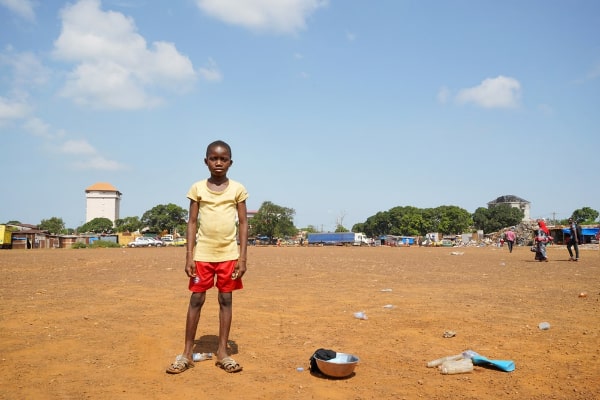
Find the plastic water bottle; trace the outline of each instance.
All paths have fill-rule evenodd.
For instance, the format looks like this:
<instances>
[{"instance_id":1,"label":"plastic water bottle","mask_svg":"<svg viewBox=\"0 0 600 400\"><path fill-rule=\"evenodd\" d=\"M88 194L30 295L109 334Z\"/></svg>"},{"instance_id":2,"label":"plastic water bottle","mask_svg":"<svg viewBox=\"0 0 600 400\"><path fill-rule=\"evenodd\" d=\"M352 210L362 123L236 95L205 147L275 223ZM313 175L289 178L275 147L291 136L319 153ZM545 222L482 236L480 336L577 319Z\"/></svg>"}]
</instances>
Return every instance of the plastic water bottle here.
<instances>
[{"instance_id":1,"label":"plastic water bottle","mask_svg":"<svg viewBox=\"0 0 600 400\"><path fill-rule=\"evenodd\" d=\"M212 359L213 353L193 353L193 361L196 362L208 360Z\"/></svg>"},{"instance_id":2,"label":"plastic water bottle","mask_svg":"<svg viewBox=\"0 0 600 400\"><path fill-rule=\"evenodd\" d=\"M354 315L355 318L363 320L367 320L368 318L365 312L363 311L359 311L361 312L355 312Z\"/></svg>"},{"instance_id":3,"label":"plastic water bottle","mask_svg":"<svg viewBox=\"0 0 600 400\"><path fill-rule=\"evenodd\" d=\"M538 326L540 330L546 330L550 329L550 324L547 322L541 322Z\"/></svg>"},{"instance_id":4,"label":"plastic water bottle","mask_svg":"<svg viewBox=\"0 0 600 400\"><path fill-rule=\"evenodd\" d=\"M463 358L467 359L471 359L474 357L479 356L481 355L472 350L465 350L462 354Z\"/></svg>"},{"instance_id":5,"label":"plastic water bottle","mask_svg":"<svg viewBox=\"0 0 600 400\"><path fill-rule=\"evenodd\" d=\"M463 358L462 354L456 354L458 355L453 355L444 357L434 360L431 361L427 363L427 367L431 368L433 367L437 367L443 364L444 362L449 361L454 361L459 360Z\"/></svg>"},{"instance_id":6,"label":"plastic water bottle","mask_svg":"<svg viewBox=\"0 0 600 400\"><path fill-rule=\"evenodd\" d=\"M454 374L467 373L473 371L473 364L471 359L460 359L462 360L449 361L445 361L440 367L441 373L444 374Z\"/></svg>"}]
</instances>

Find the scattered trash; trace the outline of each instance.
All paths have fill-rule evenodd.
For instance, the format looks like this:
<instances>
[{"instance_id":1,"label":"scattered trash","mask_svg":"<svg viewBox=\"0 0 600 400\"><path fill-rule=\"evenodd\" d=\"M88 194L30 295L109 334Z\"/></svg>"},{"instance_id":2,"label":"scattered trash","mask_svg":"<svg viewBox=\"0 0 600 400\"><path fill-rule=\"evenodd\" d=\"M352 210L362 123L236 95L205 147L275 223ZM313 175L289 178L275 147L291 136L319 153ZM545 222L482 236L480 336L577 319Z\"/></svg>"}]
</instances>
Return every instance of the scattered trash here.
<instances>
[{"instance_id":1,"label":"scattered trash","mask_svg":"<svg viewBox=\"0 0 600 400\"><path fill-rule=\"evenodd\" d=\"M456 336L456 332L454 331L446 331L443 333L443 337L446 338L451 338Z\"/></svg>"},{"instance_id":2,"label":"scattered trash","mask_svg":"<svg viewBox=\"0 0 600 400\"><path fill-rule=\"evenodd\" d=\"M473 363L471 359L462 359L458 360L452 360L446 361L439 367L441 374L454 374L467 373L473 371Z\"/></svg>"},{"instance_id":3,"label":"scattered trash","mask_svg":"<svg viewBox=\"0 0 600 400\"><path fill-rule=\"evenodd\" d=\"M211 360L213 356L213 353L193 353L192 357L194 362L198 362L207 360Z\"/></svg>"},{"instance_id":4,"label":"scattered trash","mask_svg":"<svg viewBox=\"0 0 600 400\"><path fill-rule=\"evenodd\" d=\"M578 297L580 298L584 298L587 297L587 292L581 292Z\"/></svg>"},{"instance_id":5,"label":"scattered trash","mask_svg":"<svg viewBox=\"0 0 600 400\"><path fill-rule=\"evenodd\" d=\"M427 365L428 368L437 367L443 364L444 362L449 361L454 361L459 360L463 358L463 354L456 354L458 355L453 355L444 357L428 362Z\"/></svg>"},{"instance_id":6,"label":"scattered trash","mask_svg":"<svg viewBox=\"0 0 600 400\"><path fill-rule=\"evenodd\" d=\"M515 368L515 363L511 360L491 360L483 356L472 350L465 350L463 353L444 357L428 362L427 366L428 368L437 367L442 374L455 374L471 372L474 365L485 367L489 367L506 372L512 372Z\"/></svg>"},{"instance_id":7,"label":"scattered trash","mask_svg":"<svg viewBox=\"0 0 600 400\"><path fill-rule=\"evenodd\" d=\"M546 330L550 329L550 324L547 322L540 322L538 326L540 330Z\"/></svg>"},{"instance_id":8,"label":"scattered trash","mask_svg":"<svg viewBox=\"0 0 600 400\"><path fill-rule=\"evenodd\" d=\"M361 312L355 312L354 315L355 318L363 320L367 320L368 318L365 312L363 311L359 311Z\"/></svg>"},{"instance_id":9,"label":"scattered trash","mask_svg":"<svg viewBox=\"0 0 600 400\"><path fill-rule=\"evenodd\" d=\"M454 255L463 255L464 253L465 252L454 251L449 254Z\"/></svg>"},{"instance_id":10,"label":"scattered trash","mask_svg":"<svg viewBox=\"0 0 600 400\"><path fill-rule=\"evenodd\" d=\"M379 291L384 292L392 292L392 289L390 288L385 288L387 289L382 289Z\"/></svg>"},{"instance_id":11,"label":"scattered trash","mask_svg":"<svg viewBox=\"0 0 600 400\"><path fill-rule=\"evenodd\" d=\"M472 350L467 350L462 353L465 358L471 359L474 365L492 367L507 372L512 372L515 368L514 362L510 360L491 360L483 356Z\"/></svg>"},{"instance_id":12,"label":"scattered trash","mask_svg":"<svg viewBox=\"0 0 600 400\"><path fill-rule=\"evenodd\" d=\"M298 372L303 372L304 370L304 368L302 367L297 367L296 370Z\"/></svg>"},{"instance_id":13,"label":"scattered trash","mask_svg":"<svg viewBox=\"0 0 600 400\"><path fill-rule=\"evenodd\" d=\"M384 305L383 308L387 309L391 309L395 308L395 306L391 304L386 304L388 305Z\"/></svg>"}]
</instances>

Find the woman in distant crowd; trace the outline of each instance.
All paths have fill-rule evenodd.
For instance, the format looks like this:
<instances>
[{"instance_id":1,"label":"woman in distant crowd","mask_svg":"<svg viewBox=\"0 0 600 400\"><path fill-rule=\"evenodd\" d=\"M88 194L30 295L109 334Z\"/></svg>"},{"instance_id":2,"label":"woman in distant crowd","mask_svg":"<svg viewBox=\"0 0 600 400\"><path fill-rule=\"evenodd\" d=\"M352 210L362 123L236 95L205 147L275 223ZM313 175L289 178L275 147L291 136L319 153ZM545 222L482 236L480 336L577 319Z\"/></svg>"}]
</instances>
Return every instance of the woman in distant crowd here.
<instances>
[{"instance_id":1,"label":"woman in distant crowd","mask_svg":"<svg viewBox=\"0 0 600 400\"><path fill-rule=\"evenodd\" d=\"M538 228L535 232L535 236L534 238L536 249L535 256L535 260L542 262L548 262L546 251L546 245L551 239L550 233L543 219L541 219L537 221L538 223Z\"/></svg>"},{"instance_id":2,"label":"woman in distant crowd","mask_svg":"<svg viewBox=\"0 0 600 400\"><path fill-rule=\"evenodd\" d=\"M515 233L513 230L513 228L511 228L505 232L505 236L509 251L509 253L512 253L514 244L516 237Z\"/></svg>"}]
</instances>

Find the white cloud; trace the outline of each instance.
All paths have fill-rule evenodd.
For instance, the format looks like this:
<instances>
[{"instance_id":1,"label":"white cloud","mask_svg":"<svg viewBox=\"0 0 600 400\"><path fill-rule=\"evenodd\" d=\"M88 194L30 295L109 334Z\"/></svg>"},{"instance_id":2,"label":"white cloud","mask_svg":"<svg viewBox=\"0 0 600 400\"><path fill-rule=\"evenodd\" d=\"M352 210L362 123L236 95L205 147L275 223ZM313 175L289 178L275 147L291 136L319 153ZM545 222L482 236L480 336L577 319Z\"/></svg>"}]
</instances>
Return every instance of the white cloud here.
<instances>
[{"instance_id":1,"label":"white cloud","mask_svg":"<svg viewBox=\"0 0 600 400\"><path fill-rule=\"evenodd\" d=\"M84 155L96 154L96 149L92 146L85 140L67 140L61 145L59 149L61 153L79 155L83 154Z\"/></svg>"},{"instance_id":2,"label":"white cloud","mask_svg":"<svg viewBox=\"0 0 600 400\"><path fill-rule=\"evenodd\" d=\"M521 85L516 79L502 76L485 79L480 85L470 88L460 90L456 96L456 100L461 103L472 103L485 108L513 108L519 105L521 93Z\"/></svg>"},{"instance_id":3,"label":"white cloud","mask_svg":"<svg viewBox=\"0 0 600 400\"><path fill-rule=\"evenodd\" d=\"M25 121L23 125L24 129L29 132L35 136L44 138L51 139L57 136L60 136L60 134L56 135L52 134L50 125L45 122L39 118L33 117Z\"/></svg>"},{"instance_id":4,"label":"white cloud","mask_svg":"<svg viewBox=\"0 0 600 400\"><path fill-rule=\"evenodd\" d=\"M152 108L161 104L163 100L147 93L144 87L131 76L131 71L121 65L109 61L94 63L84 63L79 65L68 75L68 79L60 95L70 98L78 104L97 108L130 109Z\"/></svg>"},{"instance_id":5,"label":"white cloud","mask_svg":"<svg viewBox=\"0 0 600 400\"><path fill-rule=\"evenodd\" d=\"M230 24L242 26L254 30L289 34L294 33L305 28L307 18L319 8L327 6L329 0L247 0L243 1L235 0L196 0L198 7L205 13Z\"/></svg>"},{"instance_id":6,"label":"white cloud","mask_svg":"<svg viewBox=\"0 0 600 400\"><path fill-rule=\"evenodd\" d=\"M89 143L85 140L67 140L58 147L58 151L63 154L78 156L81 158L73 163L75 168L89 170L87 169L113 171L126 169L125 165L113 160L108 159L98 153L96 149Z\"/></svg>"},{"instance_id":7,"label":"white cloud","mask_svg":"<svg viewBox=\"0 0 600 400\"><path fill-rule=\"evenodd\" d=\"M347 31L346 33L346 37L348 41L352 42L356 40L357 36L357 35L351 32Z\"/></svg>"},{"instance_id":8,"label":"white cloud","mask_svg":"<svg viewBox=\"0 0 600 400\"><path fill-rule=\"evenodd\" d=\"M116 161L107 159L101 156L95 156L88 159L80 161L73 163L74 167L78 169L88 169L110 171L114 171L126 169L126 166Z\"/></svg>"},{"instance_id":9,"label":"white cloud","mask_svg":"<svg viewBox=\"0 0 600 400\"><path fill-rule=\"evenodd\" d=\"M21 119L25 117L29 114L30 110L29 106L26 102L18 100L11 100L0 96L0 125L9 120Z\"/></svg>"},{"instance_id":10,"label":"white cloud","mask_svg":"<svg viewBox=\"0 0 600 400\"><path fill-rule=\"evenodd\" d=\"M29 21L35 21L35 14L33 8L33 0L0 0L0 4L21 17Z\"/></svg>"},{"instance_id":11,"label":"white cloud","mask_svg":"<svg viewBox=\"0 0 600 400\"><path fill-rule=\"evenodd\" d=\"M206 66L199 69L199 74L206 80L212 82L218 82L222 81L222 74L219 69L215 61L211 57Z\"/></svg>"},{"instance_id":12,"label":"white cloud","mask_svg":"<svg viewBox=\"0 0 600 400\"><path fill-rule=\"evenodd\" d=\"M6 52L0 53L0 64L7 65L12 69L12 75L11 82L15 87L36 86L45 84L48 80L50 76L50 70L43 65L36 55L30 52L17 53L13 53L11 48L9 47Z\"/></svg>"},{"instance_id":13,"label":"white cloud","mask_svg":"<svg viewBox=\"0 0 600 400\"><path fill-rule=\"evenodd\" d=\"M101 10L100 0L81 0L74 4L66 6L61 12L62 28L60 36L54 43L54 56L60 59L76 63L61 93L65 97L71 98L77 103L98 108L135 109L155 107L163 102L159 93L161 89L181 92L187 90L197 77L192 64L188 57L178 52L174 44L161 41L155 42L149 47L143 37L138 33L134 20L118 12Z\"/></svg>"}]
</instances>

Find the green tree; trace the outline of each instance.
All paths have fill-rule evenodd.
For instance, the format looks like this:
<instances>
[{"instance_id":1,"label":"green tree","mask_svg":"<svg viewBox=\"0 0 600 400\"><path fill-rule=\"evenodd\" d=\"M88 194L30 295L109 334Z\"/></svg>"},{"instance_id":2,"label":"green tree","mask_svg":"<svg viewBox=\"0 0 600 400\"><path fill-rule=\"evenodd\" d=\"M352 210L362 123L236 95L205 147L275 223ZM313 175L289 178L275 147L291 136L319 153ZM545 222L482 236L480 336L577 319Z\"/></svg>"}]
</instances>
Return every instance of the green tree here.
<instances>
[{"instance_id":1,"label":"green tree","mask_svg":"<svg viewBox=\"0 0 600 400\"><path fill-rule=\"evenodd\" d=\"M334 232L348 232L348 229L343 226L344 225L338 224L336 227L336 228Z\"/></svg>"},{"instance_id":2,"label":"green tree","mask_svg":"<svg viewBox=\"0 0 600 400\"><path fill-rule=\"evenodd\" d=\"M490 218L488 209L484 207L480 207L475 210L472 217L474 226L474 227L485 231L485 226L486 228L489 224L489 220Z\"/></svg>"},{"instance_id":3,"label":"green tree","mask_svg":"<svg viewBox=\"0 0 600 400\"><path fill-rule=\"evenodd\" d=\"M308 225L307 227L299 229L302 231L304 231L308 233L317 233L318 231L318 229L313 225Z\"/></svg>"},{"instance_id":4,"label":"green tree","mask_svg":"<svg viewBox=\"0 0 600 400\"><path fill-rule=\"evenodd\" d=\"M115 225L117 232L134 232L142 228L142 224L139 217L135 216L133 217L126 217L122 219L118 219L115 221Z\"/></svg>"},{"instance_id":5,"label":"green tree","mask_svg":"<svg viewBox=\"0 0 600 400\"><path fill-rule=\"evenodd\" d=\"M172 232L179 229L185 225L188 214L187 210L181 207L171 203L164 205L158 205L147 211L142 215L141 222L141 226L148 229L151 232L159 233L165 231ZM182 231L185 232L185 227Z\"/></svg>"},{"instance_id":6,"label":"green tree","mask_svg":"<svg viewBox=\"0 0 600 400\"><path fill-rule=\"evenodd\" d=\"M370 217L368 217L364 224L362 232L371 237L387 234L389 233L392 226L392 217L390 211L381 211Z\"/></svg>"},{"instance_id":7,"label":"green tree","mask_svg":"<svg viewBox=\"0 0 600 400\"><path fill-rule=\"evenodd\" d=\"M251 226L250 235L254 236L258 236L262 235L267 236L271 239L278 237L287 237L297 235L297 230L293 224L293 218L295 214L295 209L283 207L265 200L262 204L256 214L250 219L249 224Z\"/></svg>"},{"instance_id":8,"label":"green tree","mask_svg":"<svg viewBox=\"0 0 600 400\"><path fill-rule=\"evenodd\" d=\"M363 223L353 225L352 232L363 232L368 236L372 237L387 234L401 236L409 236L424 235L429 232L439 232L445 234L457 234L467 231L472 225L472 218L469 212L457 206L442 206L435 208L420 209L412 206L398 206L384 212L379 212L375 215L370 217Z\"/></svg>"},{"instance_id":9,"label":"green tree","mask_svg":"<svg viewBox=\"0 0 600 400\"><path fill-rule=\"evenodd\" d=\"M481 229L485 232L496 232L503 228L516 225L522 221L523 217L523 211L515 207L513 207L507 204L500 204L487 209L481 207L477 209L473 215L474 226L479 229Z\"/></svg>"},{"instance_id":10,"label":"green tree","mask_svg":"<svg viewBox=\"0 0 600 400\"><path fill-rule=\"evenodd\" d=\"M42 220L38 226L39 229L47 231L52 234L62 234L65 229L65 224L62 218L54 217L50 217L52 218Z\"/></svg>"},{"instance_id":11,"label":"green tree","mask_svg":"<svg viewBox=\"0 0 600 400\"><path fill-rule=\"evenodd\" d=\"M441 217L437 231L443 234L458 234L466 232L473 224L473 220L471 214L466 210L456 206L441 206L437 208Z\"/></svg>"},{"instance_id":12,"label":"green tree","mask_svg":"<svg viewBox=\"0 0 600 400\"><path fill-rule=\"evenodd\" d=\"M99 218L95 218L79 227L78 230L79 233L89 232L98 233L107 233L112 232L113 226L113 222L107 218L101 217Z\"/></svg>"},{"instance_id":13,"label":"green tree","mask_svg":"<svg viewBox=\"0 0 600 400\"><path fill-rule=\"evenodd\" d=\"M599 216L599 212L589 207L582 207L584 208L574 210L571 217L575 221L580 224L593 224Z\"/></svg>"}]
</instances>

